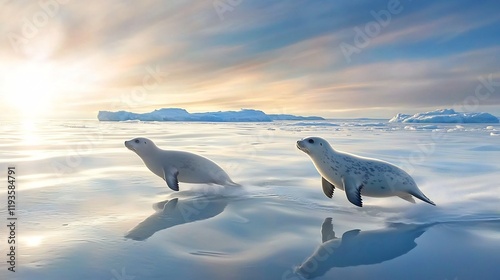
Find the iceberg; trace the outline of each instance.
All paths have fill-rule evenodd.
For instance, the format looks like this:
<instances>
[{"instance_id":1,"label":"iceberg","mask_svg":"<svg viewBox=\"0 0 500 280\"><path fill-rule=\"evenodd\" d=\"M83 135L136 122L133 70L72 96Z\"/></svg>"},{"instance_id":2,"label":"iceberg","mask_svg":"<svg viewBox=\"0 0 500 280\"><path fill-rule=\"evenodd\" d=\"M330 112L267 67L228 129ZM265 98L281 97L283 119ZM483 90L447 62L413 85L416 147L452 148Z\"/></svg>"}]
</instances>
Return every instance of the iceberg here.
<instances>
[{"instance_id":1,"label":"iceberg","mask_svg":"<svg viewBox=\"0 0 500 280\"><path fill-rule=\"evenodd\" d=\"M147 113L136 113L124 111L111 112L109 111L99 111L98 116L97 115L99 121L129 121L133 120L144 121L174 121L181 122L185 121L194 122L271 122L275 120L325 120L321 117L306 117L283 114L271 114L269 115L260 110L248 109L242 109L239 111L225 111L198 113L190 113L184 109L178 108L164 108Z\"/></svg>"},{"instance_id":2,"label":"iceberg","mask_svg":"<svg viewBox=\"0 0 500 280\"><path fill-rule=\"evenodd\" d=\"M437 110L428 112L418 113L414 115L403 114L399 113L388 121L391 123L499 123L499 119L491 114L482 112L457 112L452 109L441 109Z\"/></svg>"}]
</instances>

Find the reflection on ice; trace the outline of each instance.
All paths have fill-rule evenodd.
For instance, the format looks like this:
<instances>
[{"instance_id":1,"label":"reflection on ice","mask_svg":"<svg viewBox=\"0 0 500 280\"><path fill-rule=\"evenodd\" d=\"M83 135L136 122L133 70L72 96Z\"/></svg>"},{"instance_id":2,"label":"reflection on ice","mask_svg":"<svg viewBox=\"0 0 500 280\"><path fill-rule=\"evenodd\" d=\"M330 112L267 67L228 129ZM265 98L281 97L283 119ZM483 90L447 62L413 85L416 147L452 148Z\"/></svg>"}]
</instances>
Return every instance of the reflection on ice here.
<instances>
[{"instance_id":1,"label":"reflection on ice","mask_svg":"<svg viewBox=\"0 0 500 280\"><path fill-rule=\"evenodd\" d=\"M431 225L418 225L396 224L386 229L367 231L361 231L357 229L345 232L341 238L336 237L334 230L333 232L332 218L326 218L322 226L322 243L312 255L308 258L296 269L296 273L308 279L315 278L323 275L332 268L337 267L348 267L353 266L375 264L390 260L406 254L417 246L415 239L422 235Z\"/></svg>"},{"instance_id":2,"label":"reflection on ice","mask_svg":"<svg viewBox=\"0 0 500 280\"><path fill-rule=\"evenodd\" d=\"M223 212L228 203L227 199L221 196L211 197L199 197L187 199L182 199L176 198L156 203L153 206L156 212L151 215L128 232L125 237L133 240L142 241L147 239L157 232L165 229L184 224L215 217Z\"/></svg>"},{"instance_id":3,"label":"reflection on ice","mask_svg":"<svg viewBox=\"0 0 500 280\"><path fill-rule=\"evenodd\" d=\"M24 245L27 247L37 247L41 245L44 238L43 236L25 236L25 237L21 239L24 241Z\"/></svg>"}]
</instances>

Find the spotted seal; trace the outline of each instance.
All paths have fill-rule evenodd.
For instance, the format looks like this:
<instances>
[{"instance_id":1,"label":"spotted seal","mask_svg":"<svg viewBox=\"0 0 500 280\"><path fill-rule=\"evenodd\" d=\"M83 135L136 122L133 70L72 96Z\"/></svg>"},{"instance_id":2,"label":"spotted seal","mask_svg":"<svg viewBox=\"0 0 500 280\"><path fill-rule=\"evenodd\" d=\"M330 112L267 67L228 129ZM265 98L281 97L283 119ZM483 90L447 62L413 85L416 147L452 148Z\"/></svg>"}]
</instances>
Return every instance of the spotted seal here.
<instances>
[{"instance_id":1,"label":"spotted seal","mask_svg":"<svg viewBox=\"0 0 500 280\"><path fill-rule=\"evenodd\" d=\"M415 203L414 197L430 204L436 205L422 193L411 176L403 170L398 167L386 162L380 160L362 157L334 150L326 140L319 137L311 137L297 141L297 148L310 156L316 168L322 177L322 186L324 194L328 197L332 198L335 187L345 191L348 199L351 203L362 208L362 196L379 197L384 197L397 196L410 202Z\"/></svg>"}]
</instances>

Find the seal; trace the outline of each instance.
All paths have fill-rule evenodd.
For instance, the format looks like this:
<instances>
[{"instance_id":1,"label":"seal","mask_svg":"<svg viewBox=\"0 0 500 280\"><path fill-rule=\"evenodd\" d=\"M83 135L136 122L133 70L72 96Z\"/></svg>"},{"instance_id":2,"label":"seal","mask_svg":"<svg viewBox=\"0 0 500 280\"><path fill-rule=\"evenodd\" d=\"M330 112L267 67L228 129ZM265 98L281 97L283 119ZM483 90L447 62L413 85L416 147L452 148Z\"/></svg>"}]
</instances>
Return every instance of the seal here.
<instances>
[{"instance_id":1,"label":"seal","mask_svg":"<svg viewBox=\"0 0 500 280\"><path fill-rule=\"evenodd\" d=\"M150 171L163 179L172 190L179 191L179 182L202 184L216 184L226 186L240 186L233 182L225 171L214 162L202 156L187 152L182 151L164 150L160 149L150 139L144 138L135 138L125 142L125 146L136 153L143 161Z\"/></svg>"},{"instance_id":2,"label":"seal","mask_svg":"<svg viewBox=\"0 0 500 280\"><path fill-rule=\"evenodd\" d=\"M345 191L348 199L351 203L362 208L362 196L379 197L384 197L397 196L412 203L415 203L414 197L430 204L436 205L422 193L411 176L403 170L385 161L357 156L355 155L334 150L326 140L319 137L309 137L302 140L297 141L297 148L310 156L316 168L322 177L322 186L324 194L329 198L332 198L335 187Z\"/></svg>"}]
</instances>

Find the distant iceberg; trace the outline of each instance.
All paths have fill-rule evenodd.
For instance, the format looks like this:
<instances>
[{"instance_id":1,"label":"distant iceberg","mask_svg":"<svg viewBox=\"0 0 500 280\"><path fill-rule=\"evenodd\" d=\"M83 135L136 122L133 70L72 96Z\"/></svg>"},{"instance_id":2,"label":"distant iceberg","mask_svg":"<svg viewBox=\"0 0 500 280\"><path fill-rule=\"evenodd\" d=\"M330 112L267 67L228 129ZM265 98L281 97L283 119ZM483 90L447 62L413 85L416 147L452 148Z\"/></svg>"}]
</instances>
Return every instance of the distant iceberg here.
<instances>
[{"instance_id":1,"label":"distant iceberg","mask_svg":"<svg viewBox=\"0 0 500 280\"><path fill-rule=\"evenodd\" d=\"M271 122L275 120L325 120L321 117L306 117L283 114L267 114L260 110L248 109L243 109L239 111L224 111L200 113L190 113L184 109L176 108L164 108L148 113L144 113L142 114L124 111L113 112L107 111L99 111L98 116L98 121L128 121L132 120L147 121L172 121L209 122Z\"/></svg>"},{"instance_id":2,"label":"distant iceberg","mask_svg":"<svg viewBox=\"0 0 500 280\"><path fill-rule=\"evenodd\" d=\"M394 123L499 123L499 119L491 114L481 112L477 113L457 112L452 109L441 109L433 111L430 112L418 113L414 115L402 114L398 114L388 121Z\"/></svg>"}]
</instances>

